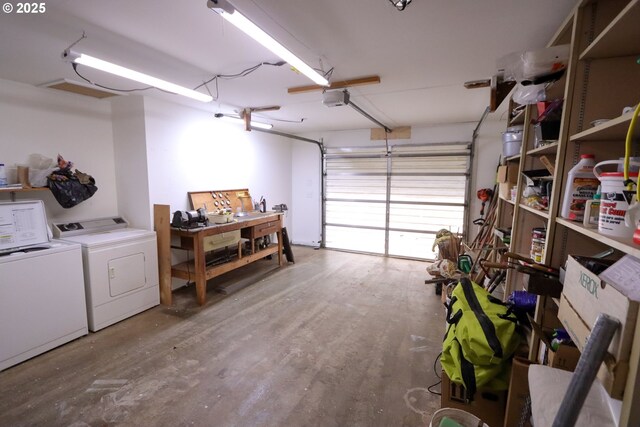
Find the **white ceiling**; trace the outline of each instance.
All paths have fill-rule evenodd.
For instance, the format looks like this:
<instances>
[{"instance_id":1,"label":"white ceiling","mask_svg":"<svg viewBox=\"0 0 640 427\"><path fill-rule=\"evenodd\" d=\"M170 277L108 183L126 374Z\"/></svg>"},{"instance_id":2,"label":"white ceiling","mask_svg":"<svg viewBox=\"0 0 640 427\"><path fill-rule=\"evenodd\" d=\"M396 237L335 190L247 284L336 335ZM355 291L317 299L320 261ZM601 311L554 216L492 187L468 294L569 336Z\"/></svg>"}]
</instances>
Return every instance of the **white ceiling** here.
<instances>
[{"instance_id":1,"label":"white ceiling","mask_svg":"<svg viewBox=\"0 0 640 427\"><path fill-rule=\"evenodd\" d=\"M333 68L332 80L341 80L373 75L380 75L381 84L349 88L352 102L389 127L429 125L448 123L477 122L489 102L488 89L464 89L463 82L489 77L496 72L496 59L511 52L543 47L574 5L574 0L415 0L400 13L386 0L232 0L234 6L312 66L326 70ZM78 80L70 65L61 61L60 54L85 31L87 36L73 49L189 87L194 87L217 74L234 74L261 62L277 62L278 58L208 9L204 0L49 0L44 14L0 13L0 78L38 85L63 78ZM264 66L248 76L232 80L219 80L216 102L204 104L154 90L144 91L147 95L173 99L214 112L230 113L240 108L280 105L281 111L260 113L262 120L272 122L275 130L293 133L368 128L376 126L350 107L324 107L321 92L289 95L286 88L313 83L285 66ZM135 88L141 86L79 65L78 70L92 81L118 88ZM302 124L275 120L299 121L304 118ZM208 87L215 94L215 83Z\"/></svg>"}]
</instances>

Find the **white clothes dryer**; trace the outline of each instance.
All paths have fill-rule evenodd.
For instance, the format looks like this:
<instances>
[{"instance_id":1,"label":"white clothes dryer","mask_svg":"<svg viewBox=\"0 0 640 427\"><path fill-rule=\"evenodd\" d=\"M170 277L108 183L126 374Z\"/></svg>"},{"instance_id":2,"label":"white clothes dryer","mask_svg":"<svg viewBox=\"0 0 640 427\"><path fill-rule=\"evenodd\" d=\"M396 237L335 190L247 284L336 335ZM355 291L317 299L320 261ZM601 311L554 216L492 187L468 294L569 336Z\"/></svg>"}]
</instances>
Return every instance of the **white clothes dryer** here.
<instances>
[{"instance_id":1,"label":"white clothes dryer","mask_svg":"<svg viewBox=\"0 0 640 427\"><path fill-rule=\"evenodd\" d=\"M127 222L121 216L87 221L79 221L62 224L53 224L53 235L65 241L79 243L82 247L82 251L89 329L94 332L153 307L159 304L159 282L156 237L155 231L129 228Z\"/></svg>"}]
</instances>

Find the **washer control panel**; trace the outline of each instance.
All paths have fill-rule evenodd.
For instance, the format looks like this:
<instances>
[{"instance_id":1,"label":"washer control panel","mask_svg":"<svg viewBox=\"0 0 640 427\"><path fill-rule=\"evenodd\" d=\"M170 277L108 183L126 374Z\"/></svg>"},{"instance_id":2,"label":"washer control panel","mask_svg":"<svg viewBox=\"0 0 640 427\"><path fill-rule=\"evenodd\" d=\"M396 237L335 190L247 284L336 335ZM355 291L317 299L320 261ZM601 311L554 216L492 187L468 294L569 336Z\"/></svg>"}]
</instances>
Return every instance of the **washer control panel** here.
<instances>
[{"instance_id":1,"label":"washer control panel","mask_svg":"<svg viewBox=\"0 0 640 427\"><path fill-rule=\"evenodd\" d=\"M109 217L111 218L106 218L90 220L67 222L69 223L53 223L52 225L54 238L63 238L68 236L104 232L120 229L128 227L128 223L123 217Z\"/></svg>"}]
</instances>

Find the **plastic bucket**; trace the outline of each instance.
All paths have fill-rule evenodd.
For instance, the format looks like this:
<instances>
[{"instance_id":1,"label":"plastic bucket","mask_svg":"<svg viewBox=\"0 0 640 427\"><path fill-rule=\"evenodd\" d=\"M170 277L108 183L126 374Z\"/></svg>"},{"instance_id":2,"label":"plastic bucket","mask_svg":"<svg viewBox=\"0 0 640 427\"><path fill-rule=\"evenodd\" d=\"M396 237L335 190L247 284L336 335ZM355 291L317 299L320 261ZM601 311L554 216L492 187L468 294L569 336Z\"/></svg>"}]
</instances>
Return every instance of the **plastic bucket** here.
<instances>
[{"instance_id":1,"label":"plastic bucket","mask_svg":"<svg viewBox=\"0 0 640 427\"><path fill-rule=\"evenodd\" d=\"M612 160L598 163L594 168L594 173L601 183L601 199L598 224L598 232L602 234L614 237L629 238L634 234L635 226L629 226L625 224L625 216L635 191L626 190L624 183L624 176L623 172L601 172L600 167L607 164L615 165L619 165L622 161ZM637 182L638 172L629 173L630 178ZM635 165L640 165L639 163L631 162Z\"/></svg>"},{"instance_id":2,"label":"plastic bucket","mask_svg":"<svg viewBox=\"0 0 640 427\"><path fill-rule=\"evenodd\" d=\"M522 141L510 141L508 142L503 142L503 157L511 157L520 154L521 147Z\"/></svg>"},{"instance_id":3,"label":"plastic bucket","mask_svg":"<svg viewBox=\"0 0 640 427\"><path fill-rule=\"evenodd\" d=\"M453 408L442 408L433 414L429 427L439 427L442 419L446 417L455 421L459 424L465 427L477 427L481 425L484 427L490 427L485 423L480 424L481 419L472 414L462 410Z\"/></svg>"}]
</instances>

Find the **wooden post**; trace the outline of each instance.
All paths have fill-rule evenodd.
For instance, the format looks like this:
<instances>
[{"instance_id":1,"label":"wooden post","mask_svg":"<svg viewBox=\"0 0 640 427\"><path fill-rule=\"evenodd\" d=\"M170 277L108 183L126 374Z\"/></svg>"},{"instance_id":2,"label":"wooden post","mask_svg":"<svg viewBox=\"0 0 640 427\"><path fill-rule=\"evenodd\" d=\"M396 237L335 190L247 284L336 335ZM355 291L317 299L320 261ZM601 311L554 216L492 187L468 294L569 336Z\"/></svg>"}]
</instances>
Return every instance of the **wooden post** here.
<instances>
[{"instance_id":1,"label":"wooden post","mask_svg":"<svg viewBox=\"0 0 640 427\"><path fill-rule=\"evenodd\" d=\"M206 264L203 239L204 241L203 233L199 232L193 235L195 275L195 279L196 295L198 304L202 306L206 303Z\"/></svg>"},{"instance_id":2,"label":"wooden post","mask_svg":"<svg viewBox=\"0 0 640 427\"><path fill-rule=\"evenodd\" d=\"M171 280L171 269L170 230L170 205L164 205L154 204L154 227L156 232L157 240L158 263L159 275L160 301L163 305L172 305Z\"/></svg>"}]
</instances>

